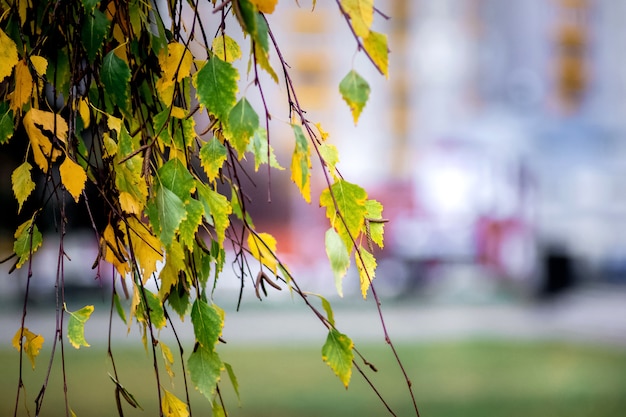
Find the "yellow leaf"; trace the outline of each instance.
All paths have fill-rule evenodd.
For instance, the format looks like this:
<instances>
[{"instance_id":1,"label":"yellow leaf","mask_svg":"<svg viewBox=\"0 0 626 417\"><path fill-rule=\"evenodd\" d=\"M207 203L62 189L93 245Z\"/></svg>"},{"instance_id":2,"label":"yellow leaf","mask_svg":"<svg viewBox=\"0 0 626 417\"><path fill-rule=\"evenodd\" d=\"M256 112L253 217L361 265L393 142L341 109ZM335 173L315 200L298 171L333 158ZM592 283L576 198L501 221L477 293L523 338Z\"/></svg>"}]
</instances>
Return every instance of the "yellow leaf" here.
<instances>
[{"instance_id":1,"label":"yellow leaf","mask_svg":"<svg viewBox=\"0 0 626 417\"><path fill-rule=\"evenodd\" d=\"M173 42L168 44L167 55L165 55L165 49L159 56L159 61L163 74L163 78L170 80L182 81L185 78L189 76L193 59L191 52L182 43Z\"/></svg>"},{"instance_id":2,"label":"yellow leaf","mask_svg":"<svg viewBox=\"0 0 626 417\"><path fill-rule=\"evenodd\" d=\"M356 253L355 256L356 265L359 273L361 293L363 298L366 299L367 293L372 281L375 276L375 271L377 264L375 257L369 252L362 247L360 247L359 253Z\"/></svg>"},{"instance_id":3,"label":"yellow leaf","mask_svg":"<svg viewBox=\"0 0 626 417\"><path fill-rule=\"evenodd\" d=\"M156 84L157 91L162 101L169 106L172 102L174 90L174 81L179 82L190 75L191 66L193 62L193 57L189 50L181 43L173 42L168 45L166 50L164 49L159 56L159 62L163 74Z\"/></svg>"},{"instance_id":4,"label":"yellow leaf","mask_svg":"<svg viewBox=\"0 0 626 417\"><path fill-rule=\"evenodd\" d=\"M72 196L77 203L85 187L87 176L84 169L80 165L73 161L67 156L66 157L59 169L61 177L61 182Z\"/></svg>"},{"instance_id":5,"label":"yellow leaf","mask_svg":"<svg viewBox=\"0 0 626 417\"><path fill-rule=\"evenodd\" d=\"M30 57L30 59L31 63L39 76L42 77L46 74L48 62L44 57L34 55Z\"/></svg>"},{"instance_id":6,"label":"yellow leaf","mask_svg":"<svg viewBox=\"0 0 626 417\"><path fill-rule=\"evenodd\" d=\"M268 267L272 272L276 273L277 261L275 255L277 246L276 239L271 235L267 233L260 233L256 234L250 233L247 240L251 254L264 265Z\"/></svg>"},{"instance_id":7,"label":"yellow leaf","mask_svg":"<svg viewBox=\"0 0 626 417\"><path fill-rule=\"evenodd\" d=\"M263 13L271 14L274 10L278 0L251 0L251 4L252 3L257 6L258 10Z\"/></svg>"},{"instance_id":8,"label":"yellow leaf","mask_svg":"<svg viewBox=\"0 0 626 417\"><path fill-rule=\"evenodd\" d=\"M87 98L81 98L78 103L78 110L80 115L83 122L84 128L89 127L91 118L90 117L89 105L88 100Z\"/></svg>"},{"instance_id":9,"label":"yellow leaf","mask_svg":"<svg viewBox=\"0 0 626 417\"><path fill-rule=\"evenodd\" d=\"M12 188L18 203L18 215L24 203L35 188L35 183L32 181L31 172L32 167L30 163L24 162L17 168L13 172L11 177L12 181Z\"/></svg>"},{"instance_id":10,"label":"yellow leaf","mask_svg":"<svg viewBox=\"0 0 626 417\"><path fill-rule=\"evenodd\" d=\"M161 286L159 289L159 298L164 302L170 292L172 287L178 283L179 277L179 272L185 270L185 255L181 244L175 240L166 252L166 261L164 266L159 275L161 282Z\"/></svg>"},{"instance_id":11,"label":"yellow leaf","mask_svg":"<svg viewBox=\"0 0 626 417\"><path fill-rule=\"evenodd\" d=\"M175 375L173 371L172 366L174 363L174 357L169 347L161 340L159 341L159 345L161 348L162 354L165 365L166 370L171 379L175 377Z\"/></svg>"},{"instance_id":12,"label":"yellow leaf","mask_svg":"<svg viewBox=\"0 0 626 417\"><path fill-rule=\"evenodd\" d=\"M140 214L143 208L143 204L136 198L131 194L127 192L121 191L119 197L120 205L123 211L130 214Z\"/></svg>"},{"instance_id":13,"label":"yellow leaf","mask_svg":"<svg viewBox=\"0 0 626 417\"><path fill-rule=\"evenodd\" d=\"M113 226L109 223L105 229L104 233L102 235L100 245L105 261L110 263L115 267L122 277L125 277L130 272L130 268L128 262L127 263L128 255L123 242L118 241L114 231Z\"/></svg>"},{"instance_id":14,"label":"yellow leaf","mask_svg":"<svg viewBox=\"0 0 626 417\"><path fill-rule=\"evenodd\" d=\"M31 332L27 327L18 329L12 340L12 344L19 352L22 346L24 347L24 351L28 357L34 370L35 366L35 358L37 357L44 342L43 336ZM25 338L25 341L21 340L21 339Z\"/></svg>"},{"instance_id":15,"label":"yellow leaf","mask_svg":"<svg viewBox=\"0 0 626 417\"><path fill-rule=\"evenodd\" d=\"M163 260L163 253L161 241L155 236L147 224L142 223L135 217L129 217L127 221L131 232L129 238L135 257L139 263L143 284L147 281L157 269L157 263Z\"/></svg>"},{"instance_id":16,"label":"yellow leaf","mask_svg":"<svg viewBox=\"0 0 626 417\"><path fill-rule=\"evenodd\" d=\"M13 40L0 29L0 82L4 80L6 77L11 75L13 68L17 65L18 61L18 56L17 49L16 45Z\"/></svg>"},{"instance_id":17,"label":"yellow leaf","mask_svg":"<svg viewBox=\"0 0 626 417\"><path fill-rule=\"evenodd\" d=\"M166 417L188 417L189 414L186 403L177 398L177 397L168 391L163 389L162 401L161 402L163 412Z\"/></svg>"},{"instance_id":18,"label":"yellow leaf","mask_svg":"<svg viewBox=\"0 0 626 417\"><path fill-rule=\"evenodd\" d=\"M373 22L374 8L373 0L341 0L341 5L350 18L351 25L356 35L363 38L367 37Z\"/></svg>"},{"instance_id":19,"label":"yellow leaf","mask_svg":"<svg viewBox=\"0 0 626 417\"><path fill-rule=\"evenodd\" d=\"M388 78L388 52L387 35L378 32L370 31L367 37L363 38L363 44L365 49L372 59L379 70L383 74Z\"/></svg>"},{"instance_id":20,"label":"yellow leaf","mask_svg":"<svg viewBox=\"0 0 626 417\"><path fill-rule=\"evenodd\" d=\"M217 57L226 62L231 63L241 57L242 53L240 48L236 41L230 37L224 34L223 34L214 38L212 44L212 48L213 52Z\"/></svg>"},{"instance_id":21,"label":"yellow leaf","mask_svg":"<svg viewBox=\"0 0 626 417\"><path fill-rule=\"evenodd\" d=\"M49 161L54 162L60 153L53 151L52 144L44 132L45 131L56 135L60 140L65 141L67 136L68 126L64 119L60 116L54 113L37 109L30 109L24 117L23 121L24 127L28 136L32 147L34 159L37 164L43 172L48 173Z\"/></svg>"},{"instance_id":22,"label":"yellow leaf","mask_svg":"<svg viewBox=\"0 0 626 417\"><path fill-rule=\"evenodd\" d=\"M329 133L322 128L321 123L317 122L319 123L315 123L315 126L319 132L321 137L321 139L323 142L327 140L329 136Z\"/></svg>"},{"instance_id":23,"label":"yellow leaf","mask_svg":"<svg viewBox=\"0 0 626 417\"><path fill-rule=\"evenodd\" d=\"M15 65L15 89L11 96L11 109L14 111L20 111L23 105L29 102L31 96L33 85L33 80L26 62L21 60Z\"/></svg>"}]
</instances>

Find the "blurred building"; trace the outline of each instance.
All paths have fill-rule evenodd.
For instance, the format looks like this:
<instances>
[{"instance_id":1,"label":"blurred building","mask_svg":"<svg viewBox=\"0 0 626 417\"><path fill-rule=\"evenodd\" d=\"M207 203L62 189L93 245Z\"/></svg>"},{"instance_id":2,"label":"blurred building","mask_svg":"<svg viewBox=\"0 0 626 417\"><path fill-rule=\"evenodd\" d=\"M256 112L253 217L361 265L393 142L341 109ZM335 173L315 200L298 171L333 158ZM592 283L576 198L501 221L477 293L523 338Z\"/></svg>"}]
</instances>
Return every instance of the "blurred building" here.
<instances>
[{"instance_id":1,"label":"blurred building","mask_svg":"<svg viewBox=\"0 0 626 417\"><path fill-rule=\"evenodd\" d=\"M390 35L390 80L384 80L355 49L355 44L333 4L317 3L315 14L305 7L286 10L294 34L287 45L302 93L301 100L323 121L342 154L341 166L346 177L369 187L372 196L381 199L393 221L388 230L386 254L408 261L408 276L421 276L434 265L478 265L482 275L497 277L536 291L553 292L579 281L626 280L626 190L621 179L626 173L626 76L623 53L626 40L626 1L600 0L531 0L504 2L497 0L397 0L376 4L389 19L378 13L375 18L377 27ZM352 126L347 107L338 97L335 85L351 67L362 73L372 86L372 94L357 128Z\"/></svg>"}]
</instances>

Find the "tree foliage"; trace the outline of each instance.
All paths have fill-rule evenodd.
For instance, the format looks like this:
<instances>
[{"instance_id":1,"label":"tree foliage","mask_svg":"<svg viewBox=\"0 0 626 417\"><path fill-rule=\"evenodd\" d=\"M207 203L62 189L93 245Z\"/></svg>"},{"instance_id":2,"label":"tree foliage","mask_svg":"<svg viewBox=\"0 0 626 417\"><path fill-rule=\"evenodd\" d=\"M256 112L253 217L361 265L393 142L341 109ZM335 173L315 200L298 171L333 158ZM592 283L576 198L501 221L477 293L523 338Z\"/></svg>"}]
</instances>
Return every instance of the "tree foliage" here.
<instances>
[{"instance_id":1,"label":"tree foliage","mask_svg":"<svg viewBox=\"0 0 626 417\"><path fill-rule=\"evenodd\" d=\"M339 293L352 258L358 268L363 298L369 292L376 266L373 245L383 246L384 221L380 203L369 198L365 189L344 179L337 170L338 154L320 125L310 122L294 88L288 64L280 49L269 22L278 0L186 1L170 0L166 2L105 0L53 1L1 0L0 5L0 144L19 141L24 150L22 163L12 172L11 183L19 212L28 218L14 230L14 268L28 268L27 289L30 284L32 259L45 238L37 227L44 210L54 206L57 231L62 239L67 231L69 206L89 218L99 249L94 266L106 261L116 269L110 303L130 329L136 322L147 350L160 351L169 375L175 359L169 347L159 340L158 330L173 325L172 315L191 318L195 336L194 349L179 358L193 385L212 402L216 416L224 412L218 385L224 371L238 388L232 367L221 361L218 350L225 316L212 295L225 262L227 244L234 248L242 284L245 278L255 276L256 295L266 284L277 288L288 287L310 307L329 331L321 355L347 388L354 366L365 376L355 360L354 342L336 328L330 304L322 297L322 314L280 260L277 241L271 234L256 229L247 207L242 158L253 157L257 171L262 164L282 171L270 143L270 111L263 91L266 80L284 85L287 119L294 137L290 177L306 202L312 202L311 177L315 165L328 185L318 198L330 222L325 244ZM351 31L357 47L385 77L388 73L387 37L371 29L378 12L371 0L336 0L337 9ZM57 268L57 324L74 348L89 347L83 331L95 307L89 305L74 311L67 310L63 288L63 265L66 259L61 243ZM371 91L367 81L352 67L337 88L357 123ZM164 388L156 359L155 366L161 416L189 416L191 405ZM27 356L33 367L45 339L22 324L13 338L13 345ZM119 415L123 415L120 397L130 406L138 406L133 396L121 384L111 356ZM120 301L119 287L130 281L128 309ZM147 282L156 282L157 293L147 288ZM241 89L243 80L252 80L250 88ZM37 415L46 385L37 399ZM20 378L15 412L23 386Z\"/></svg>"}]
</instances>

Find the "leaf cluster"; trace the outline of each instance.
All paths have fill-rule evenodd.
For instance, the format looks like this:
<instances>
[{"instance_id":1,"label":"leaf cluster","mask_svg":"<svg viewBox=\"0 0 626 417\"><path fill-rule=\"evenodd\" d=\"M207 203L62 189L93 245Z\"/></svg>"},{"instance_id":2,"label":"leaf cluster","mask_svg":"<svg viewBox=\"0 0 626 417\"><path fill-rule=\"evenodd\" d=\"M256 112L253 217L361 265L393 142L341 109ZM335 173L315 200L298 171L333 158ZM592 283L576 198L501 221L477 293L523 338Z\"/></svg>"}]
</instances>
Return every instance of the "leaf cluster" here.
<instances>
[{"instance_id":1,"label":"leaf cluster","mask_svg":"<svg viewBox=\"0 0 626 417\"><path fill-rule=\"evenodd\" d=\"M218 384L225 370L237 391L237 382L231 367L221 361L218 351L225 316L212 297L225 262L227 243L233 246L242 283L257 268L256 293L264 283L296 292L330 330L321 355L347 388L354 356L352 341L336 329L329 303L322 298L325 317L314 308L278 256L278 242L271 234L256 230L247 208L242 159L251 155L257 171L262 164L282 170L271 145L270 115L259 72L286 87L289 124L293 133L293 151L289 167L291 178L305 201L311 202L312 156L316 156L328 188L318 198L330 222L325 244L340 295L342 281L353 257L360 275L363 298L368 292L376 267L372 244L383 247L382 205L368 198L364 189L343 179L337 169L339 156L322 127L307 120L268 19L277 6L277 0L237 0L217 2L83 0L71 2L1 0L0 5L0 144L19 140L27 148L20 165L11 174L12 187L20 212L28 200L36 200L35 208L14 232L15 269L29 265L44 239L37 226L43 209L55 202L60 236L65 236L67 224L66 203L81 207L90 220L99 249L94 265L106 262L115 268L112 303L129 328L138 324L147 350L152 350L162 415L189 416L191 405L165 388L156 359L159 353L168 376L173 377L174 354L157 333L172 324L171 314L191 318L196 339L192 351L184 360L182 345L179 350L186 379L212 402L216 414L225 413ZM386 36L371 30L376 10L371 0L342 0L336 2L359 48L383 75L388 73ZM83 329L95 307L89 305L73 312L66 308L62 274L65 257L61 247L59 259L57 316L69 316L67 336L73 347L88 346ZM356 124L371 92L367 81L352 68L339 85L339 92L349 106ZM13 340L13 345L28 356L33 366L44 339L22 325ZM118 408L122 416L121 398L130 406L139 406L120 381L110 353ZM240 91L241 68L245 66L256 89ZM130 301L125 307L117 291L120 286ZM146 287L148 280L156 283L157 292ZM96 219L92 214L96 205L103 215Z\"/></svg>"}]
</instances>

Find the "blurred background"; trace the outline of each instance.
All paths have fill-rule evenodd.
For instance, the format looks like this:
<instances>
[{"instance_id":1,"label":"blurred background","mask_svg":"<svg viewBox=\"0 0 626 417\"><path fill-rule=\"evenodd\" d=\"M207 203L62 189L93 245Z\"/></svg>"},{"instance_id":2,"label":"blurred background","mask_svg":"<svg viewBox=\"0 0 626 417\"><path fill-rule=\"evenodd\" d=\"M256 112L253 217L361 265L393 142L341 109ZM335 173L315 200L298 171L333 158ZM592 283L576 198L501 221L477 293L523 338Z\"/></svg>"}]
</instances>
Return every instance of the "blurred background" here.
<instances>
[{"instance_id":1,"label":"blurred background","mask_svg":"<svg viewBox=\"0 0 626 417\"><path fill-rule=\"evenodd\" d=\"M626 0L431 0L378 2L375 28L389 35L390 60L389 79L377 73L356 46L333 2L317 2L313 14L310 3L281 1L269 21L290 67L299 100L311 121L319 121L341 153L339 168L347 180L365 187L369 195L384 205L386 247L380 251L374 284L383 301L385 323L407 367L423 415L442 416L478 415L619 416L626 405L626 184ZM319 358L325 330L289 291L273 291L259 303L248 279L240 311L235 311L241 282L228 264L215 297L227 313L224 354L238 375L243 409L226 384L233 416L336 416L350 412L365 416L384 415L385 411L357 373L347 393ZM399 415L410 415L411 407L403 380L388 349L372 297L362 301L355 270L344 281L345 298L339 300L322 242L328 223L315 198L325 186L319 166L313 165L313 204L305 204L286 172L260 170L253 175L256 187L248 192L256 203L251 209L258 229L277 236L279 253L303 288L333 300L338 324L380 369L374 377ZM78 308L90 301L100 306L86 327L86 338L95 348L73 352L75 381L89 379L107 389L86 389L73 397L79 411L102 401L102 415L110 415L113 387L105 373L111 370L101 346L106 342L108 286L91 269L97 248L87 233L65 243L72 260L65 265L70 301ZM10 406L16 389L16 354L9 341L19 324L25 275L8 275L4 264L0 292L3 296L0 397ZM40 306L28 315L27 325L54 338L53 293L59 242L50 238L35 259L31 306ZM113 329L126 385L150 414L155 398L150 360L141 349L132 350L124 325ZM356 127L338 91L338 82L353 67L372 85L372 94ZM289 166L293 144L280 85L268 105L273 112L272 145L282 166ZM10 173L17 164L2 153L2 201L11 201ZM17 223L12 205L3 203L4 232L10 237ZM26 369L34 400L47 359L42 355L37 373ZM193 334L188 323L179 323L182 340L192 344ZM62 415L51 406L48 416Z\"/></svg>"}]
</instances>

